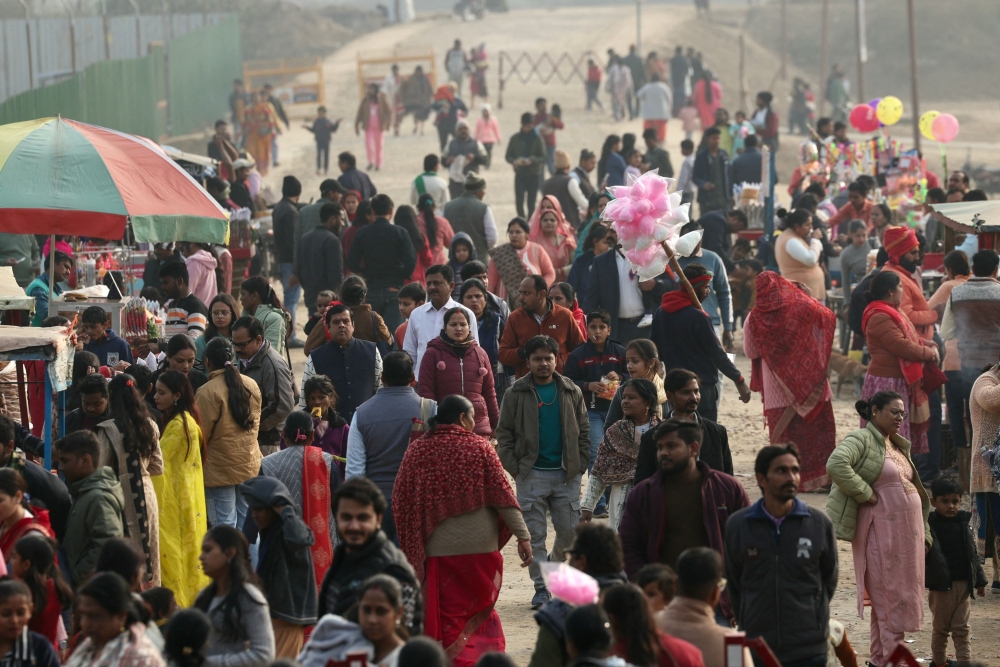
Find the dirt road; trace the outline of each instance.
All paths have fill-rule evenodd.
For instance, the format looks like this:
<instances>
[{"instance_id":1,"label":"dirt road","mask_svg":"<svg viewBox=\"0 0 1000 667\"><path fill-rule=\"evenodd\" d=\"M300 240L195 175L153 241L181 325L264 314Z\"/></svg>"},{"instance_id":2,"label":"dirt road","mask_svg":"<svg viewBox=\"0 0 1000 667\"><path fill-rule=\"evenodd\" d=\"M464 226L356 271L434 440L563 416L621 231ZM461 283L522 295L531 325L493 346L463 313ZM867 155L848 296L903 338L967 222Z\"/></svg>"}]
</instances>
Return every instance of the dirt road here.
<instances>
[{"instance_id":1,"label":"dirt road","mask_svg":"<svg viewBox=\"0 0 1000 667\"><path fill-rule=\"evenodd\" d=\"M353 150L361 166L366 165L363 138L354 136L352 126L358 102L355 51L391 48L398 44L435 46L440 61L453 40L460 37L466 47L485 41L494 67L498 49L560 53L567 50L574 57L587 49L602 53L611 46L622 53L635 36L634 10L614 7L594 7L575 10L522 10L503 15L489 15L485 21L467 24L445 18L395 26L362 37L327 59L325 69L330 117L347 119L332 144L332 151ZM583 147L598 151L606 134L641 133L640 121L613 123L607 114L585 112L583 84L564 85L554 82L545 87L536 81L525 84L514 81L505 89L504 109L495 109L506 137L517 130L519 114L533 109L533 100L540 95L562 106L566 128L558 135L558 144L576 158ZM528 605L533 591L529 577L519 568L512 544L505 549L507 571L498 609L505 627L509 654L520 664L528 663L537 629ZM429 123L427 136L413 136L407 119L400 137L386 137L384 169L371 175L380 191L390 194L397 204L408 203L410 181L420 173L423 155L438 152L437 137ZM747 406L740 403L731 385L725 391L719 422L728 427L737 474L754 499L759 495L752 482L752 463L756 450L767 442L758 397ZM691 21L693 14L687 7L647 4L644 9L644 47L672 53L672 45L689 43L706 29ZM279 193L282 176L295 173L304 184L303 202L317 196L320 177L314 176L315 156L310 133L296 127L281 138L282 167L273 170L266 180ZM857 618L850 544L840 544L841 581L833 606L833 615L847 625L849 637L861 656L867 656L868 622ZM1000 596L990 596L973 604L974 647L976 658L988 664L999 664ZM501 227L514 215L512 170L499 158L485 175L487 183L487 198ZM839 434L858 427L847 388L843 400L836 401ZM925 630L912 636L916 656L929 659L931 614L926 613ZM677 169L680 161L679 142L683 135L678 121L670 122L667 145ZM804 498L813 506L822 507L826 497L809 493ZM303 358L298 350L292 352L297 377L301 377ZM496 101L496 71L489 72L491 101ZM749 364L741 354L737 362L749 377ZM305 312L300 306L299 323L305 322Z\"/></svg>"}]
</instances>

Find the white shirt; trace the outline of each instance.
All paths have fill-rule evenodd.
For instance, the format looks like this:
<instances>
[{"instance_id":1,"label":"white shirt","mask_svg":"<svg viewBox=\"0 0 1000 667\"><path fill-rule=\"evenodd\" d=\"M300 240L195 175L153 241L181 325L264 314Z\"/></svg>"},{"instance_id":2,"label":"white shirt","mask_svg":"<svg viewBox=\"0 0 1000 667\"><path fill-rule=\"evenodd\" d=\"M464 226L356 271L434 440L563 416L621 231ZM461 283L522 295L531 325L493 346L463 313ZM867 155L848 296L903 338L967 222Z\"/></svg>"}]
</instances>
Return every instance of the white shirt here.
<instances>
[{"instance_id":1,"label":"white shirt","mask_svg":"<svg viewBox=\"0 0 1000 667\"><path fill-rule=\"evenodd\" d=\"M479 343L477 322L474 313L450 297L440 310L435 310L432 302L428 302L412 311L409 318L403 348L411 357L414 362L414 376L419 379L420 364L428 343L440 334L444 326L444 315L450 308L460 307L468 314L472 333L475 340Z\"/></svg>"},{"instance_id":2,"label":"white shirt","mask_svg":"<svg viewBox=\"0 0 1000 667\"><path fill-rule=\"evenodd\" d=\"M637 91L636 96L641 103L641 115L644 120L667 120L671 118L672 96L668 86L662 82L650 82L643 86Z\"/></svg>"},{"instance_id":3,"label":"white shirt","mask_svg":"<svg viewBox=\"0 0 1000 667\"><path fill-rule=\"evenodd\" d=\"M568 190L571 197L578 207L580 214L581 221L586 217L586 213L589 207L588 199L584 195L580 186L580 175L574 169L569 172L570 179L568 183Z\"/></svg>"},{"instance_id":4,"label":"white shirt","mask_svg":"<svg viewBox=\"0 0 1000 667\"><path fill-rule=\"evenodd\" d=\"M436 175L421 174L418 178L422 178L425 193L431 195L434 201L435 207L435 215L439 216L443 216L443 209L450 199L448 183L442 178ZM410 202L412 206L416 207L420 196L416 186L416 178L411 185Z\"/></svg>"},{"instance_id":5,"label":"white shirt","mask_svg":"<svg viewBox=\"0 0 1000 667\"><path fill-rule=\"evenodd\" d=\"M614 251L619 275L619 289L620 297L618 318L633 318L643 316L645 312L638 276L633 274L631 264L628 259L624 258L618 251Z\"/></svg>"},{"instance_id":6,"label":"white shirt","mask_svg":"<svg viewBox=\"0 0 1000 667\"><path fill-rule=\"evenodd\" d=\"M485 240L488 248L493 248L496 244L498 237L498 233L494 217L491 209L488 205L483 219Z\"/></svg>"},{"instance_id":7,"label":"white shirt","mask_svg":"<svg viewBox=\"0 0 1000 667\"><path fill-rule=\"evenodd\" d=\"M797 261L808 266L813 266L817 264L822 250L821 242L817 239L810 239L808 247L802 238L790 238L785 248L789 255Z\"/></svg>"},{"instance_id":8,"label":"white shirt","mask_svg":"<svg viewBox=\"0 0 1000 667\"><path fill-rule=\"evenodd\" d=\"M695 189L692 179L693 169L695 158L695 154L684 157L682 162L676 186L676 191L683 193L694 193Z\"/></svg>"}]
</instances>

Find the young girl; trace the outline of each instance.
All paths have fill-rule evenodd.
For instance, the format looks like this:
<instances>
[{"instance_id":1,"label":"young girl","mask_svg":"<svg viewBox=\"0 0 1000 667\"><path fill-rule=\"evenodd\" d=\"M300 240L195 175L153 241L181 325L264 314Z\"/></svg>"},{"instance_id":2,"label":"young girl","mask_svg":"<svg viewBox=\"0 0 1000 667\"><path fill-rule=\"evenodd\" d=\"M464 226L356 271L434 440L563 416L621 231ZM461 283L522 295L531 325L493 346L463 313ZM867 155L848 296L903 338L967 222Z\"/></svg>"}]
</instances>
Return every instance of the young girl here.
<instances>
[{"instance_id":1,"label":"young girl","mask_svg":"<svg viewBox=\"0 0 1000 667\"><path fill-rule=\"evenodd\" d=\"M307 408L313 416L314 426L314 438L313 445L334 456L342 478L345 471L347 442L350 426L336 411L338 397L331 380L325 375L314 375L306 381L303 388ZM282 434L282 449L289 445Z\"/></svg>"},{"instance_id":2,"label":"young girl","mask_svg":"<svg viewBox=\"0 0 1000 667\"><path fill-rule=\"evenodd\" d=\"M364 635L373 646L373 667L396 667L400 652L408 636L406 628L401 622L404 612L402 604L402 594L398 581L386 575L376 575L366 580L362 588L358 611L358 621Z\"/></svg>"},{"instance_id":3,"label":"young girl","mask_svg":"<svg viewBox=\"0 0 1000 667\"><path fill-rule=\"evenodd\" d=\"M37 533L47 538L53 537L48 511L35 508L33 513L29 508L25 499L27 484L21 474L13 468L1 468L0 473L0 552L9 563L16 542L25 535Z\"/></svg>"},{"instance_id":4,"label":"young girl","mask_svg":"<svg viewBox=\"0 0 1000 667\"><path fill-rule=\"evenodd\" d=\"M10 553L10 574L27 586L30 591L34 609L28 626L30 630L44 636L55 648L65 635L65 629L61 628L62 610L71 607L73 600L72 590L64 580L55 562L56 546L53 540L41 534L36 533L27 535L19 539Z\"/></svg>"},{"instance_id":5,"label":"young girl","mask_svg":"<svg viewBox=\"0 0 1000 667\"><path fill-rule=\"evenodd\" d=\"M46 637L29 629L29 622L33 614L32 593L25 584L16 580L2 580L0 584L0 663L6 667L58 667L59 663L53 646Z\"/></svg>"},{"instance_id":6,"label":"young girl","mask_svg":"<svg viewBox=\"0 0 1000 667\"><path fill-rule=\"evenodd\" d=\"M204 346L200 351L195 341L185 334L177 334L171 337L166 347L165 357L158 370L154 371L151 381L154 391L146 395L145 399L149 405L156 407L154 398L155 394L155 387L159 377L165 372L171 370L179 372L188 378L193 391L197 392L197 390L209 381L203 365ZM201 369L195 367L200 365ZM228 340L228 336L224 338Z\"/></svg>"},{"instance_id":7,"label":"young girl","mask_svg":"<svg viewBox=\"0 0 1000 667\"><path fill-rule=\"evenodd\" d=\"M206 344L216 337L231 339L231 325L239 317L240 309L235 299L229 292L215 296L209 306L210 317L203 336L199 337L195 342L196 350L196 361L195 366L198 370L203 372L202 360Z\"/></svg>"},{"instance_id":8,"label":"young girl","mask_svg":"<svg viewBox=\"0 0 1000 667\"><path fill-rule=\"evenodd\" d=\"M639 178L642 174L641 168L642 162L642 155L637 149L631 149L625 158L627 165L625 172L627 176L630 174L636 178Z\"/></svg>"},{"instance_id":9,"label":"young girl","mask_svg":"<svg viewBox=\"0 0 1000 667\"><path fill-rule=\"evenodd\" d=\"M626 367L630 378L644 378L653 382L657 392L657 404L655 409L656 417L663 419L663 404L667 401L663 386L663 366L659 359L655 344L650 339L635 339L626 346ZM613 424L624 417L621 406L622 394L621 386L613 397L605 423L605 432Z\"/></svg>"},{"instance_id":10,"label":"young girl","mask_svg":"<svg viewBox=\"0 0 1000 667\"><path fill-rule=\"evenodd\" d=\"M260 322L264 329L264 338L268 340L280 356L285 354L286 335L291 321L290 316L284 311L281 301L266 279L259 276L255 276L243 281L240 288L240 301L244 309L240 316L250 315Z\"/></svg>"}]
</instances>

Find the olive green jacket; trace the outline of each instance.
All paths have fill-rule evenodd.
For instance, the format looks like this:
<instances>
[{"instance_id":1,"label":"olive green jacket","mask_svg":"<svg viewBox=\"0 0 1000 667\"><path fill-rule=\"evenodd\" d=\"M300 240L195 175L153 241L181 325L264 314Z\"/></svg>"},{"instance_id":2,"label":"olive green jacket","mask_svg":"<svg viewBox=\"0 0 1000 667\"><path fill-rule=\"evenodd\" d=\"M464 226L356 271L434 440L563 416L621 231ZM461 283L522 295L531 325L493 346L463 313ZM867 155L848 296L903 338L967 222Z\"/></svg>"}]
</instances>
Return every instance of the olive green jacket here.
<instances>
[{"instance_id":1,"label":"olive green jacket","mask_svg":"<svg viewBox=\"0 0 1000 667\"><path fill-rule=\"evenodd\" d=\"M869 423L866 428L850 432L835 449L828 460L827 471L833 483L826 507L827 513L834 525L838 539L852 541L855 535L859 505L868 501L873 493L872 486L881 474L886 456L886 446L885 439L873 424ZM927 521L929 513L929 498L916 472L912 480L920 496L925 527L925 539L928 544L932 543L931 533ZM910 455L910 442L898 435L892 435L892 441L916 470Z\"/></svg>"}]
</instances>

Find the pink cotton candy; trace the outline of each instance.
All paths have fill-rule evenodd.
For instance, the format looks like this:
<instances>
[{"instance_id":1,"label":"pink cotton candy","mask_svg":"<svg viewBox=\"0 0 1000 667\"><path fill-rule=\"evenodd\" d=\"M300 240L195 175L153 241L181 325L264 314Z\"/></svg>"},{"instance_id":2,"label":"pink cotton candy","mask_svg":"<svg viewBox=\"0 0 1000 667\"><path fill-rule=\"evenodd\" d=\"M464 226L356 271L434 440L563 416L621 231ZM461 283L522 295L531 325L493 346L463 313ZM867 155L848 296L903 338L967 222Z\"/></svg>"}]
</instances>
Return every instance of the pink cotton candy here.
<instances>
[{"instance_id":1,"label":"pink cotton candy","mask_svg":"<svg viewBox=\"0 0 1000 667\"><path fill-rule=\"evenodd\" d=\"M564 563L560 563L555 567L545 568L547 564L543 564L543 571L545 575L546 585L552 596L574 606L593 604L597 601L600 589L596 580L587 574Z\"/></svg>"}]
</instances>

